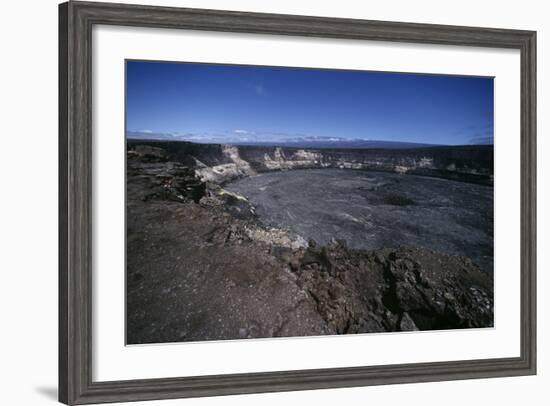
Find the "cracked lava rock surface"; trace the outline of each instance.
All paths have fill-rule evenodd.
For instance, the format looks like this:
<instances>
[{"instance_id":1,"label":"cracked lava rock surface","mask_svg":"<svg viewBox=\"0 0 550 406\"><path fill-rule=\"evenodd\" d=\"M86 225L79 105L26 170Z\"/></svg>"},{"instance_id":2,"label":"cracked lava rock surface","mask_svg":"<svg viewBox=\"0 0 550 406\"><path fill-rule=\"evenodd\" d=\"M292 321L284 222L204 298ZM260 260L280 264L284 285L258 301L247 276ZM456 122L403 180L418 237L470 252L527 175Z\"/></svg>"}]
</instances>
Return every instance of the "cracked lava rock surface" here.
<instances>
[{"instance_id":1,"label":"cracked lava rock surface","mask_svg":"<svg viewBox=\"0 0 550 406\"><path fill-rule=\"evenodd\" d=\"M190 166L166 159L153 150L146 153L128 153L127 179L127 344L133 344L273 337L487 327L493 326L493 272L483 272L470 258L413 246L367 249L350 246L344 241L333 239L322 244L312 240L307 242L299 235L264 224L259 220L254 206L243 196L225 190L219 185L201 181Z\"/></svg>"}]
</instances>

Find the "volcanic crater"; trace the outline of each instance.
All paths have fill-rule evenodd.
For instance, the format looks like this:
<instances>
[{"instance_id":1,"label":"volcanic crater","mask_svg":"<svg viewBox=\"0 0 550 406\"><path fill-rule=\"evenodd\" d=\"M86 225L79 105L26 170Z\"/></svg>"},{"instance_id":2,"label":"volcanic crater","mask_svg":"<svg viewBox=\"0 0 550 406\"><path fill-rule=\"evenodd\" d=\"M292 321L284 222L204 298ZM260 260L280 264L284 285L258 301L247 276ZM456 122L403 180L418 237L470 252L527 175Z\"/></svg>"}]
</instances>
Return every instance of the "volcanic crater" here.
<instances>
[{"instance_id":1,"label":"volcanic crater","mask_svg":"<svg viewBox=\"0 0 550 406\"><path fill-rule=\"evenodd\" d=\"M482 146L462 147L438 147L398 150L320 150L254 146L206 145L181 142L127 140L127 344L444 329L493 327L493 225L492 148Z\"/></svg>"}]
</instances>

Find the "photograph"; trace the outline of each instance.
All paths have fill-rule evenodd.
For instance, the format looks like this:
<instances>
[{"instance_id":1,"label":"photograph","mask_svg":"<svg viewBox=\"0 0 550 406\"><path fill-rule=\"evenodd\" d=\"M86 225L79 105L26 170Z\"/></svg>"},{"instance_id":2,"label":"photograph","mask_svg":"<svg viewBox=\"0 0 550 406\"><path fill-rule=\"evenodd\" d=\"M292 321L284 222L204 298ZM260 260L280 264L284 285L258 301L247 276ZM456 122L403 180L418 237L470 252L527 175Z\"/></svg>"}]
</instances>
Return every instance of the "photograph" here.
<instances>
[{"instance_id":1,"label":"photograph","mask_svg":"<svg viewBox=\"0 0 550 406\"><path fill-rule=\"evenodd\" d=\"M494 77L472 76L162 61L126 60L125 108L126 142L126 341L127 345L178 342L485 328L493 328L493 284Z\"/></svg>"}]
</instances>

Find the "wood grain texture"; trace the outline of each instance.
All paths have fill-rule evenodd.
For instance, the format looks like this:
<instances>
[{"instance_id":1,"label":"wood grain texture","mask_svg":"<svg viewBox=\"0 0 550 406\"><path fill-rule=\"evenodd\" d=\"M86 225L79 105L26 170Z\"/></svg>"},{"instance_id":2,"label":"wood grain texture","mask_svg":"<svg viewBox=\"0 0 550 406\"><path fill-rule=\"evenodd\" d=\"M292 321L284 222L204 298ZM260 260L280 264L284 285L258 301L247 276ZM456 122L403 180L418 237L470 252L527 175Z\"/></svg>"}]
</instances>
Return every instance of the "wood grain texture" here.
<instances>
[{"instance_id":1,"label":"wood grain texture","mask_svg":"<svg viewBox=\"0 0 550 406\"><path fill-rule=\"evenodd\" d=\"M78 404L191 397L418 382L525 375L536 373L536 132L536 32L527 31L341 19L283 15L78 2L60 4L59 16L59 307L59 401L68 404ZM92 295L92 248L91 243L92 221L91 32L94 24L187 29L352 39L520 49L521 55L521 356L513 358L277 372L106 382L92 382L92 327L91 323Z\"/></svg>"},{"instance_id":2,"label":"wood grain texture","mask_svg":"<svg viewBox=\"0 0 550 406\"><path fill-rule=\"evenodd\" d=\"M68 134L68 82L67 78L68 56L68 38L67 3L59 6L59 87L58 108L59 134L58 138L59 194L58 230L59 235L58 248L59 276L58 285L59 295L58 304L59 308L58 325L59 332L58 347L58 366L59 374L58 391L60 401L68 402L67 391L69 384L68 346L69 342L68 331L68 261L68 201L67 169L68 157L67 140Z\"/></svg>"}]
</instances>

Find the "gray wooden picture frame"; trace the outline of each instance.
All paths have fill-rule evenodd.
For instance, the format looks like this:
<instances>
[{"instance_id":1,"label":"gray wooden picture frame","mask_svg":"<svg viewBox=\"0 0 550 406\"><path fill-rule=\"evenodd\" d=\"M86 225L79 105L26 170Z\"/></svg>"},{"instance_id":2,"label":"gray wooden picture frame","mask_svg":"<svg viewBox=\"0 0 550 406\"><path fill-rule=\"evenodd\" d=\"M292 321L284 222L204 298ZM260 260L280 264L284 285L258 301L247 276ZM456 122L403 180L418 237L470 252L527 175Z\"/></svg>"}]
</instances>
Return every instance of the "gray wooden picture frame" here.
<instances>
[{"instance_id":1,"label":"gray wooden picture frame","mask_svg":"<svg viewBox=\"0 0 550 406\"><path fill-rule=\"evenodd\" d=\"M207 10L80 2L71 2L59 5L59 401L68 404L80 404L299 390L494 377L527 375L536 374L536 32L527 31L403 23ZM92 241L91 237L92 223L92 76L92 28L94 24L234 32L402 42L519 49L521 54L521 338L521 355L516 358L508 358L358 367L157 379L99 382L92 381Z\"/></svg>"}]
</instances>

